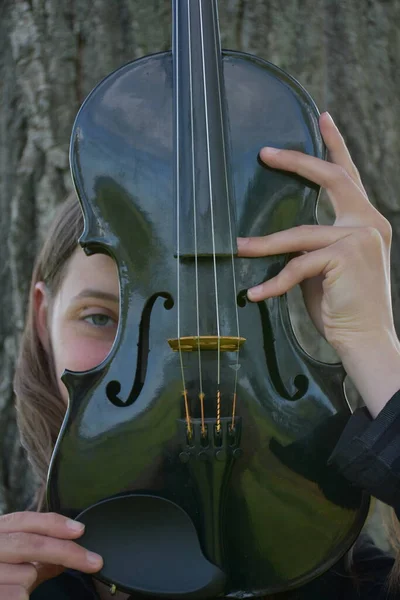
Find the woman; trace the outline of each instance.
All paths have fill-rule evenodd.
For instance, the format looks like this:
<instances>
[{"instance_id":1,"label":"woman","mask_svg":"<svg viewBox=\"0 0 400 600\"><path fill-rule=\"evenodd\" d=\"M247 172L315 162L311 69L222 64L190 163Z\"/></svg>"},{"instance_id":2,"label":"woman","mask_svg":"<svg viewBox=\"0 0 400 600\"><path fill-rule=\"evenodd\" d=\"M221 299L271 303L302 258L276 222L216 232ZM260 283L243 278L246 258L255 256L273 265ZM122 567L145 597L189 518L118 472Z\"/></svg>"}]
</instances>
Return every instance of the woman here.
<instances>
[{"instance_id":1,"label":"woman","mask_svg":"<svg viewBox=\"0 0 400 600\"><path fill-rule=\"evenodd\" d=\"M297 253L279 275L248 292L249 299L255 301L284 293L301 282L307 307L316 326L335 349L365 402L367 409L352 416L331 459L350 480L395 507L400 488L398 481L400 469L390 448L396 449L396 420L400 412L400 346L394 327L390 295L389 261L391 232L389 224L370 203L341 136L329 115L325 113L320 118L320 128L331 157L330 163L297 152L263 149L259 156L270 167L292 171L327 188L336 213L335 225L298 227L262 238L239 239L239 256L259 256L281 253ZM44 486L49 459L65 412L67 393L59 377L65 368L78 371L94 367L106 357L113 343L118 320L118 279L113 261L105 255L86 256L76 242L82 229L80 210L76 202L63 208L38 259L33 276L28 317L16 379L17 406L22 439L34 467ZM27 511L0 517L0 599L43 599L79 598L86 600L111 597L109 590L89 577L102 566L102 559L92 555L73 542L82 534L83 528L59 515ZM386 598L385 581L393 562L364 539L356 544L354 566L356 577L351 577L344 560L315 582L281 598ZM115 598L126 598L125 594L118 593Z\"/></svg>"}]
</instances>

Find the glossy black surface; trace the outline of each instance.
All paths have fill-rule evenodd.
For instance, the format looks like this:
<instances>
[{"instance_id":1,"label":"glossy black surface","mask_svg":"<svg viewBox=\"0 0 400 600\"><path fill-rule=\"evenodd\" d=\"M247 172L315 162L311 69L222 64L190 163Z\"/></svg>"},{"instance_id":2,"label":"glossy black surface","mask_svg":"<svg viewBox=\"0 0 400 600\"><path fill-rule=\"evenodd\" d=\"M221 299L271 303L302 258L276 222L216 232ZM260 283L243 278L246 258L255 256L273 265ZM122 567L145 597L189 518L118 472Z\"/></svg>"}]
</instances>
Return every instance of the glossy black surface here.
<instances>
[{"instance_id":1,"label":"glossy black surface","mask_svg":"<svg viewBox=\"0 0 400 600\"><path fill-rule=\"evenodd\" d=\"M86 373L66 373L63 378L71 394L70 405L50 466L47 499L52 510L74 516L103 499L130 492L149 494L170 500L186 511L195 525L204 556L227 575L226 595L239 597L271 593L301 585L330 567L355 541L366 514L368 502L325 464L349 413L343 391L343 367L320 364L301 350L292 330L285 296L253 305L245 300L244 290L278 273L287 259L284 255L251 260L234 257L235 285L231 257L207 255L197 261L198 296L196 300L196 264L189 251L177 259L177 227L184 230L190 219L177 216L173 66L170 52L137 60L110 75L93 91L80 110L73 131L71 153L73 176L84 210L86 226L81 242L87 252L106 252L117 261L120 279L121 311L118 334L109 357L98 368ZM318 110L300 85L273 65L242 53L223 53L223 76L227 110L226 121L235 229L239 236L263 235L300 224L314 222L318 188L295 176L270 170L258 162L258 151L265 145L296 149L323 158L324 151L318 128ZM241 353L223 352L220 359L221 431L216 433L217 351L201 352L202 386L205 396L207 437L201 435L198 352L183 353L185 380L192 418L193 439L188 438L179 354L171 350L167 340L177 337L177 268L179 272L180 336L196 336L199 322L201 335L218 335L246 337ZM231 431L232 397L237 373L237 398L235 428ZM219 226L225 236L229 225L222 220ZM190 249L191 235L185 238Z\"/></svg>"},{"instance_id":2,"label":"glossy black surface","mask_svg":"<svg viewBox=\"0 0 400 600\"><path fill-rule=\"evenodd\" d=\"M113 581L119 590L128 591L134 590L140 594L164 597L184 598L190 600L200 600L219 596L226 588L226 578L222 571L206 559L201 550L196 530L188 516L180 507L168 500L155 496L130 494L102 501L91 507L78 516L80 521L85 524L85 532L80 541L85 547L96 548L103 558L104 562L102 573L104 580Z\"/></svg>"},{"instance_id":3,"label":"glossy black surface","mask_svg":"<svg viewBox=\"0 0 400 600\"><path fill-rule=\"evenodd\" d=\"M215 0L189 2L174 0L173 46L174 126L176 177L176 193L179 204L179 220L181 224L179 239L179 256L209 256L213 254L230 257L236 250L236 230L234 198L232 187L232 165L229 159L229 127L225 108L226 104ZM218 235L212 235L213 229Z\"/></svg>"}]
</instances>

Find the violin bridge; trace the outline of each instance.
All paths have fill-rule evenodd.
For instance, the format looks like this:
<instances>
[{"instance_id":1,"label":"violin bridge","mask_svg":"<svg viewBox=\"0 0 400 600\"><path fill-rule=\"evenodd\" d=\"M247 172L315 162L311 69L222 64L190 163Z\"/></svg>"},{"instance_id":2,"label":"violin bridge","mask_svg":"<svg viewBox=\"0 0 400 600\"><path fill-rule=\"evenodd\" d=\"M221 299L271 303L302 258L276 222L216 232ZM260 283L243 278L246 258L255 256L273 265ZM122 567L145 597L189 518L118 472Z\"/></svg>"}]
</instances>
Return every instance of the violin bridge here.
<instances>
[{"instance_id":1,"label":"violin bridge","mask_svg":"<svg viewBox=\"0 0 400 600\"><path fill-rule=\"evenodd\" d=\"M247 338L231 336L188 336L184 337L169 339L168 342L172 350L178 352L178 351L187 352L211 350L219 350L222 352L234 352L239 350L239 349L246 340Z\"/></svg>"}]
</instances>

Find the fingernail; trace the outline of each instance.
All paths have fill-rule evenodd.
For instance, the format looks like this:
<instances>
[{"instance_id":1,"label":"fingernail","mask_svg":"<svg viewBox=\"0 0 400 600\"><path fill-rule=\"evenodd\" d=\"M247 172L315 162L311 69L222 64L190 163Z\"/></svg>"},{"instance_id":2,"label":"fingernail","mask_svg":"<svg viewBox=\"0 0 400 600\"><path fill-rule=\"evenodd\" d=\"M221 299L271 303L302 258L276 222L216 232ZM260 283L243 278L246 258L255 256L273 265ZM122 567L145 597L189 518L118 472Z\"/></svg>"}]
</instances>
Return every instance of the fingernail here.
<instances>
[{"instance_id":1,"label":"fingernail","mask_svg":"<svg viewBox=\"0 0 400 600\"><path fill-rule=\"evenodd\" d=\"M272 147L264 147L263 149L262 147L262 152L266 154L270 154L270 155L279 153L280 151L280 149Z\"/></svg>"},{"instance_id":2,"label":"fingernail","mask_svg":"<svg viewBox=\"0 0 400 600\"><path fill-rule=\"evenodd\" d=\"M93 566L98 566L102 565L103 561L101 556L95 553L88 551L87 552L87 561Z\"/></svg>"},{"instance_id":3,"label":"fingernail","mask_svg":"<svg viewBox=\"0 0 400 600\"><path fill-rule=\"evenodd\" d=\"M247 291L247 295L250 300L253 300L255 296L257 296L260 291L261 293L262 286L260 285L252 288Z\"/></svg>"},{"instance_id":4,"label":"fingernail","mask_svg":"<svg viewBox=\"0 0 400 600\"><path fill-rule=\"evenodd\" d=\"M84 524L74 520L70 519L68 519L66 523L66 526L70 529L75 532L79 532L84 530L85 526Z\"/></svg>"},{"instance_id":5,"label":"fingernail","mask_svg":"<svg viewBox=\"0 0 400 600\"><path fill-rule=\"evenodd\" d=\"M333 123L334 123L334 121L332 117L328 111L327 111L323 114L327 115L328 119Z\"/></svg>"},{"instance_id":6,"label":"fingernail","mask_svg":"<svg viewBox=\"0 0 400 600\"><path fill-rule=\"evenodd\" d=\"M241 247L242 247L248 244L249 242L249 238L244 238L238 237L237 240L237 245Z\"/></svg>"}]
</instances>

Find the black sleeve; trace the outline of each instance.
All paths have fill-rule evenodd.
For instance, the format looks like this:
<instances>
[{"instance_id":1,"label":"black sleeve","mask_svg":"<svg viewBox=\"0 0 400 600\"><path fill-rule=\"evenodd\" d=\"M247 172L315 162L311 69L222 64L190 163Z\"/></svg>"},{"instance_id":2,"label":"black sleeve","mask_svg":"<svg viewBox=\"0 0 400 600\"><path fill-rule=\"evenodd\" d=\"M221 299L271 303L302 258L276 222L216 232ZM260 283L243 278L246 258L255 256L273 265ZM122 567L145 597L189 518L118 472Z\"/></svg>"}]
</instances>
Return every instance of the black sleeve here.
<instances>
[{"instance_id":1,"label":"black sleeve","mask_svg":"<svg viewBox=\"0 0 400 600\"><path fill-rule=\"evenodd\" d=\"M333 465L349 480L355 485L360 487L376 498L395 508L400 517L400 389L389 401L374 420L366 408L357 409L348 422L328 462Z\"/></svg>"}]
</instances>

